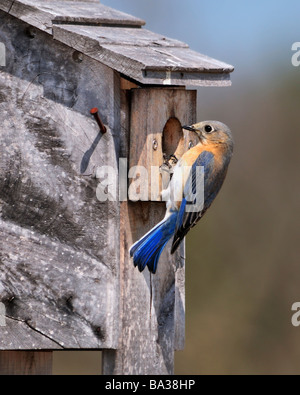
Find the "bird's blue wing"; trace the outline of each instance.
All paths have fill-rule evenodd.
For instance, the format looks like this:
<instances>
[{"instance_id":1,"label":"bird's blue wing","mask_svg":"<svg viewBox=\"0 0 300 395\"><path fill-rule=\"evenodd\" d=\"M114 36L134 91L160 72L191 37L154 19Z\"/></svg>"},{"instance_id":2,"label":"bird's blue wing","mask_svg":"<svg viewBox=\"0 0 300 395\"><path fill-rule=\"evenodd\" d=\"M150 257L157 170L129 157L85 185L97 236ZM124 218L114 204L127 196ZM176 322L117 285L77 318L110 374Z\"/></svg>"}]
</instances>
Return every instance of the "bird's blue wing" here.
<instances>
[{"instance_id":1,"label":"bird's blue wing","mask_svg":"<svg viewBox=\"0 0 300 395\"><path fill-rule=\"evenodd\" d=\"M184 190L184 196L178 213L172 249L172 253L174 253L190 229L195 226L205 212L209 207L214 199L214 184L215 180L214 175L214 155L208 151L202 152L194 163L189 174Z\"/></svg>"}]
</instances>

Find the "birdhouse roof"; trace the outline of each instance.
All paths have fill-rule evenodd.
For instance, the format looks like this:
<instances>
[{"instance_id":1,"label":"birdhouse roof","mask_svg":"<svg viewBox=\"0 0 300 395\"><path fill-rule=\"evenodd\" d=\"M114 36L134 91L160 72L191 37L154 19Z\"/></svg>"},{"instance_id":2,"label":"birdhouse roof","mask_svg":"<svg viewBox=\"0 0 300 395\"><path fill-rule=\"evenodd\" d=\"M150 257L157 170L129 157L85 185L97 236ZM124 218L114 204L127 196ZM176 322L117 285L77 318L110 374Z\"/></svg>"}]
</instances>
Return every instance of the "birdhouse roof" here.
<instances>
[{"instance_id":1,"label":"birdhouse roof","mask_svg":"<svg viewBox=\"0 0 300 395\"><path fill-rule=\"evenodd\" d=\"M144 28L145 22L140 19L100 4L98 0L0 0L0 9L25 22L53 36L53 38L98 61L117 71L127 78L144 85L201 86L227 86L231 84L230 73L234 70L232 66L194 51L185 43L152 32Z\"/></svg>"}]
</instances>

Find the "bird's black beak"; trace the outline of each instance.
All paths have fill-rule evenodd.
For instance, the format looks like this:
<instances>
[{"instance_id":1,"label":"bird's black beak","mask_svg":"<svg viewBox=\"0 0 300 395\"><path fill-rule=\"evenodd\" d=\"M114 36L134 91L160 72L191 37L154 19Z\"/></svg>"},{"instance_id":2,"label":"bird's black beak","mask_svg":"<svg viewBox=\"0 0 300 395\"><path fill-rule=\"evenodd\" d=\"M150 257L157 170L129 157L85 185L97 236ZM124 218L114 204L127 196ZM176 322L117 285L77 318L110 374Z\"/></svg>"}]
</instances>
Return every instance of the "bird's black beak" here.
<instances>
[{"instance_id":1,"label":"bird's black beak","mask_svg":"<svg viewBox=\"0 0 300 395\"><path fill-rule=\"evenodd\" d=\"M196 133L197 132L195 128L190 126L183 126L182 129L194 132Z\"/></svg>"},{"instance_id":2,"label":"bird's black beak","mask_svg":"<svg viewBox=\"0 0 300 395\"><path fill-rule=\"evenodd\" d=\"M195 135L196 133L199 139L202 143L204 139L201 130L194 128L196 127L190 126L183 126L182 129L190 131L195 133Z\"/></svg>"}]
</instances>

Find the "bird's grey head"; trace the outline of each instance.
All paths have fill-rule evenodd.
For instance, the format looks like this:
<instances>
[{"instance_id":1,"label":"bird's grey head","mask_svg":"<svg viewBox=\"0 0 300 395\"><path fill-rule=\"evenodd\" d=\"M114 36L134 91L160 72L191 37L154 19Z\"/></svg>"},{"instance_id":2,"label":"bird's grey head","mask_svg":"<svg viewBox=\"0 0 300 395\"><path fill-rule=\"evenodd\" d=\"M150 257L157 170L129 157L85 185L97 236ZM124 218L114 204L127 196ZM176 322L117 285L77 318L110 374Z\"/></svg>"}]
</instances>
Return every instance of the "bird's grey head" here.
<instances>
[{"instance_id":1,"label":"bird's grey head","mask_svg":"<svg viewBox=\"0 0 300 395\"><path fill-rule=\"evenodd\" d=\"M220 122L216 121L205 121L189 126L184 126L183 129L189 130L194 132L199 136L200 141L203 145L216 144L222 144L228 146L229 149L233 151L234 142L233 137L231 131L228 126Z\"/></svg>"}]
</instances>

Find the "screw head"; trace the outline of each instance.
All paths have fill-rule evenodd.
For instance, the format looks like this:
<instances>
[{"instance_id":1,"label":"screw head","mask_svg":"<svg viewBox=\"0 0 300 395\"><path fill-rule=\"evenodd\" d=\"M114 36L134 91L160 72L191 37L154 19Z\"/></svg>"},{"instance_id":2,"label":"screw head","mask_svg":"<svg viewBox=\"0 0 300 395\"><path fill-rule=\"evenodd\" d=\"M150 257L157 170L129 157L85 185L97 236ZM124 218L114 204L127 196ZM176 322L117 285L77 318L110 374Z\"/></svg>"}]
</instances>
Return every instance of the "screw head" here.
<instances>
[{"instance_id":1,"label":"screw head","mask_svg":"<svg viewBox=\"0 0 300 395\"><path fill-rule=\"evenodd\" d=\"M77 63L79 63L83 62L84 58L84 57L83 53L79 52L80 51L75 51L72 56L74 61Z\"/></svg>"},{"instance_id":2,"label":"screw head","mask_svg":"<svg viewBox=\"0 0 300 395\"><path fill-rule=\"evenodd\" d=\"M26 28L25 32L28 37L32 39L36 37L37 33L37 29L31 26L30 26Z\"/></svg>"},{"instance_id":3,"label":"screw head","mask_svg":"<svg viewBox=\"0 0 300 395\"><path fill-rule=\"evenodd\" d=\"M157 151L158 147L158 142L155 138L153 141L152 147L153 145L153 150L156 151Z\"/></svg>"},{"instance_id":4,"label":"screw head","mask_svg":"<svg viewBox=\"0 0 300 395\"><path fill-rule=\"evenodd\" d=\"M189 150L194 147L194 145L193 141L190 140L188 147Z\"/></svg>"}]
</instances>

